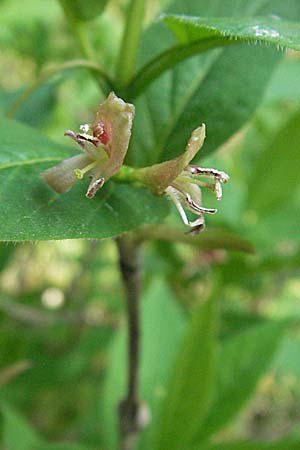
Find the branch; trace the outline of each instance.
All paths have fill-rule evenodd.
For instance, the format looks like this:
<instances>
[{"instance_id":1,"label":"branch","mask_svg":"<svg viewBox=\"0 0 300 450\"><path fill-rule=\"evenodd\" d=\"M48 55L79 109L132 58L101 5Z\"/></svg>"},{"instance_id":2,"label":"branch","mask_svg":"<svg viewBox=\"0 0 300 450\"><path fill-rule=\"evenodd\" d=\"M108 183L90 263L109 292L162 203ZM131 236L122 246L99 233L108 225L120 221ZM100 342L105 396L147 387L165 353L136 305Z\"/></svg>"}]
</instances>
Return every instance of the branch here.
<instances>
[{"instance_id":1,"label":"branch","mask_svg":"<svg viewBox=\"0 0 300 450\"><path fill-rule=\"evenodd\" d=\"M140 345L140 305L141 283L141 268L138 245L129 235L117 238L117 244L119 255L119 264L125 290L128 325L128 372L127 395L121 402L119 406L120 436L120 450L131 450L134 446L139 433L148 421L146 417L142 417L146 414L142 409L139 399L139 367Z\"/></svg>"},{"instance_id":2,"label":"branch","mask_svg":"<svg viewBox=\"0 0 300 450\"><path fill-rule=\"evenodd\" d=\"M88 316L85 310L75 311L65 311L57 313L49 313L27 305L21 304L11 299L7 299L1 298L0 303L0 311L2 311L8 316L26 325L37 327L41 327L42 329L58 325L59 324L66 325L81 324L85 324L89 323ZM95 321L95 326L102 326L115 327L116 323L112 318L104 316Z\"/></svg>"}]
</instances>

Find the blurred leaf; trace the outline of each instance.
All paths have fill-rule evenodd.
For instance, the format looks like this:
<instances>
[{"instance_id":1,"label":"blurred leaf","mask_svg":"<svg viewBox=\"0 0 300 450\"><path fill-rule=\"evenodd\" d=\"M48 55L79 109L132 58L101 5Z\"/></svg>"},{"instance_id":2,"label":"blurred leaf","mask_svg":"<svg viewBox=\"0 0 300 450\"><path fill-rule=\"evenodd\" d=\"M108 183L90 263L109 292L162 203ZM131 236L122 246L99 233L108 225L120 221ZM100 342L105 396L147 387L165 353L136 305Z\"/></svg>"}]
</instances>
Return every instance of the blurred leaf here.
<instances>
[{"instance_id":1,"label":"blurred leaf","mask_svg":"<svg viewBox=\"0 0 300 450\"><path fill-rule=\"evenodd\" d=\"M178 242L190 245L201 250L206 250L225 249L231 251L236 251L248 253L254 253L254 248L251 242L227 230L219 229L208 229L204 233L194 236L183 233L182 229L161 224L162 225L148 226L144 227L139 233L139 237L142 239L150 239L163 240L173 242Z\"/></svg>"},{"instance_id":2,"label":"blurred leaf","mask_svg":"<svg viewBox=\"0 0 300 450\"><path fill-rule=\"evenodd\" d=\"M3 418L3 447L7 450L29 450L34 449L38 445L42 445L42 441L38 435L34 431L23 417L16 412L12 407L5 404L6 405L1 405L1 409Z\"/></svg>"},{"instance_id":3,"label":"blurred leaf","mask_svg":"<svg viewBox=\"0 0 300 450\"><path fill-rule=\"evenodd\" d=\"M252 208L264 215L275 207L282 209L282 207L289 199L299 184L300 150L299 152L300 142L300 130L299 126L300 116L300 110L277 132L276 136L272 136L272 141L259 156L255 166L251 172L251 177L249 189L248 204L249 208Z\"/></svg>"},{"instance_id":4,"label":"blurred leaf","mask_svg":"<svg viewBox=\"0 0 300 450\"><path fill-rule=\"evenodd\" d=\"M156 79L136 102L136 116L133 137L127 157L128 162L133 165L142 166L169 159L182 152L193 129L203 122L207 124L207 138L199 157L204 156L214 151L242 127L249 119L261 101L271 76L282 55L274 49L239 45L230 48L218 49L186 60ZM208 8L205 0L196 1L188 0L184 2L178 0L171 5L167 12L181 14L215 16L243 16L277 14L284 18L296 20L300 17L299 3L295 0L283 5L280 0L270 0L265 2L244 0L237 2L228 1L216 0ZM145 32L141 47L140 66L174 44L174 40L161 23L156 23Z\"/></svg>"},{"instance_id":5,"label":"blurred leaf","mask_svg":"<svg viewBox=\"0 0 300 450\"><path fill-rule=\"evenodd\" d=\"M269 86L266 93L266 101L274 102L283 101L294 101L300 98L300 86L298 82L299 78L300 64L300 60L296 58L284 58L279 65L272 78L272 81Z\"/></svg>"},{"instance_id":6,"label":"blurred leaf","mask_svg":"<svg viewBox=\"0 0 300 450\"><path fill-rule=\"evenodd\" d=\"M283 340L282 344L275 361L274 362L274 369L279 376L295 377L295 379L300 377L300 340L299 336L295 335L287 336Z\"/></svg>"},{"instance_id":7,"label":"blurred leaf","mask_svg":"<svg viewBox=\"0 0 300 450\"><path fill-rule=\"evenodd\" d=\"M26 449L29 450L91 450L91 449L85 446L75 443L63 443L61 444L44 444L41 446L35 446L34 449Z\"/></svg>"},{"instance_id":8,"label":"blurred leaf","mask_svg":"<svg viewBox=\"0 0 300 450\"><path fill-rule=\"evenodd\" d=\"M258 381L268 368L277 350L283 336L287 328L288 322L279 322L271 321L268 323L264 323L251 327L229 339L226 340L220 353L218 374L217 391L216 397L209 414L199 430L195 443L203 441L204 439L220 430L236 415L249 399L254 391Z\"/></svg>"},{"instance_id":9,"label":"blurred leaf","mask_svg":"<svg viewBox=\"0 0 300 450\"><path fill-rule=\"evenodd\" d=\"M184 317L174 300L171 293L165 284L159 280L150 285L142 303L142 321L141 328L142 332L141 367L140 371L141 389L141 399L146 402L150 409L152 418L156 419L157 408L165 394L169 373L174 361L177 349L183 335ZM103 417L102 424L102 429L108 448L115 448L117 444L117 426L118 420L116 412L118 403L126 396L126 369L127 365L126 356L126 333L123 327L116 335L112 344L105 384L100 400L101 409ZM148 437L142 435L142 442ZM142 444L140 448L146 448Z\"/></svg>"},{"instance_id":10,"label":"blurred leaf","mask_svg":"<svg viewBox=\"0 0 300 450\"><path fill-rule=\"evenodd\" d=\"M229 339L233 337L233 335L240 333L251 327L255 326L266 321L264 317L257 314L252 313L248 313L236 311L229 311L222 312L221 330L220 335L222 339Z\"/></svg>"},{"instance_id":11,"label":"blurred leaf","mask_svg":"<svg viewBox=\"0 0 300 450\"><path fill-rule=\"evenodd\" d=\"M0 373L0 389L4 386L9 383L15 378L31 367L31 361L27 360L23 360L21 361L15 362L15 363L7 367L1 368Z\"/></svg>"},{"instance_id":12,"label":"blurred leaf","mask_svg":"<svg viewBox=\"0 0 300 450\"><path fill-rule=\"evenodd\" d=\"M164 402L162 408L160 422L158 426L158 431L156 448L160 450L170 449L174 450L183 448L192 442L210 407L215 383L215 365L217 353L216 331L217 319L215 299L211 298L196 311L188 329L183 345L180 350Z\"/></svg>"},{"instance_id":13,"label":"blurred leaf","mask_svg":"<svg viewBox=\"0 0 300 450\"><path fill-rule=\"evenodd\" d=\"M60 2L66 10L71 11L72 15L79 21L87 21L95 18L103 12L109 0L60 0Z\"/></svg>"},{"instance_id":14,"label":"blurred leaf","mask_svg":"<svg viewBox=\"0 0 300 450\"><path fill-rule=\"evenodd\" d=\"M58 85L58 81L49 83L43 85L33 93L30 97L20 108L15 115L15 119L34 127L40 127L46 125L56 104L56 92ZM11 92L0 91L0 109L2 113L6 113L17 100L20 95L22 95L23 89L17 91Z\"/></svg>"},{"instance_id":15,"label":"blurred leaf","mask_svg":"<svg viewBox=\"0 0 300 450\"><path fill-rule=\"evenodd\" d=\"M290 118L268 139L264 139L264 145L251 170L251 176L249 182L248 198L246 202L247 210L245 214L248 236L259 247L266 250L277 242L291 240L299 241L299 225L298 217L300 213L300 198L298 169L300 162L300 132L299 127L300 109Z\"/></svg>"},{"instance_id":16,"label":"blurred leaf","mask_svg":"<svg viewBox=\"0 0 300 450\"><path fill-rule=\"evenodd\" d=\"M7 219L0 222L0 240L66 239L71 238L101 238L115 236L125 231L135 228L144 223L153 223L162 219L167 213L166 200L157 198L144 189L139 189L126 185L109 182L93 200L86 199L84 194L86 187L87 180L77 183L70 192L63 195L59 195L51 191L41 179L39 174L45 168L70 155L71 150L50 140L37 131L12 120L2 120L0 126L1 139L0 148L0 181L2 200L2 213Z\"/></svg>"},{"instance_id":17,"label":"blurred leaf","mask_svg":"<svg viewBox=\"0 0 300 450\"><path fill-rule=\"evenodd\" d=\"M193 448L192 450L300 450L300 440L290 439L287 438L282 440L273 442L235 442L223 443L225 444L220 443L215 445L211 445L198 447Z\"/></svg>"},{"instance_id":18,"label":"blurred leaf","mask_svg":"<svg viewBox=\"0 0 300 450\"><path fill-rule=\"evenodd\" d=\"M4 243L0 243L0 272L5 268L16 248L16 246L12 244Z\"/></svg>"},{"instance_id":19,"label":"blurred leaf","mask_svg":"<svg viewBox=\"0 0 300 450\"><path fill-rule=\"evenodd\" d=\"M299 23L295 22L284 21L279 18L269 17L211 17L207 18L201 17L191 17L184 15L162 15L163 22L169 27L181 44L188 44L192 42L199 42L200 45L203 39L208 43L212 40L218 40L218 45L232 44L238 41L257 44L259 42L267 44L272 44L278 47L290 48L296 50L300 50L300 27Z\"/></svg>"}]
</instances>

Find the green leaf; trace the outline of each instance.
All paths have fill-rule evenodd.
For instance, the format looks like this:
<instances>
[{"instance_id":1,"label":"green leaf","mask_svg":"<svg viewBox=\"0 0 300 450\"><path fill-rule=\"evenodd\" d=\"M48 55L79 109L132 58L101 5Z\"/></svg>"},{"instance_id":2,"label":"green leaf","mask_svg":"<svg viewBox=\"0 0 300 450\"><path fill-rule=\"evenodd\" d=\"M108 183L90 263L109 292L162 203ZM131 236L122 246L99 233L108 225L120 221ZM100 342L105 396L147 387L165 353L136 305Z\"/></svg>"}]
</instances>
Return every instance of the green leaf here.
<instances>
[{"instance_id":1,"label":"green leaf","mask_svg":"<svg viewBox=\"0 0 300 450\"><path fill-rule=\"evenodd\" d=\"M157 438L156 449L161 450L170 449L175 450L183 448L191 444L209 409L212 400L215 377L215 365L217 353L216 330L216 299L212 298L199 308L192 320L182 347L177 358L175 367L162 408Z\"/></svg>"},{"instance_id":2,"label":"green leaf","mask_svg":"<svg viewBox=\"0 0 300 450\"><path fill-rule=\"evenodd\" d=\"M201 46L201 41L205 40L208 44L210 40L217 40L218 45L223 45L241 42L258 44L258 42L275 45L276 47L289 48L296 50L300 50L300 26L298 22L291 22L272 17L217 17L213 18L195 17L191 17L184 15L164 15L162 18L163 22L169 27L181 44L189 44L193 42L198 42Z\"/></svg>"},{"instance_id":3,"label":"green leaf","mask_svg":"<svg viewBox=\"0 0 300 450\"><path fill-rule=\"evenodd\" d=\"M236 415L249 399L251 395L254 391L258 381L268 368L277 350L283 336L287 328L287 322L270 322L253 326L225 341L220 353L218 373L217 392L215 400L207 417L198 433L195 443L200 442L212 434L216 433Z\"/></svg>"},{"instance_id":4,"label":"green leaf","mask_svg":"<svg viewBox=\"0 0 300 450\"><path fill-rule=\"evenodd\" d=\"M58 87L58 79L54 82L46 83L36 90L24 104L20 108L15 115L16 119L31 126L38 127L44 126L48 122L51 115L56 104L56 91ZM0 108L1 112L6 113L17 100L19 96L23 93L24 89L11 92L0 91Z\"/></svg>"},{"instance_id":5,"label":"green leaf","mask_svg":"<svg viewBox=\"0 0 300 450\"><path fill-rule=\"evenodd\" d=\"M57 444L53 443L55 444L43 444L43 446L35 446L33 450L91 450L91 449L85 446L75 443L65 443ZM30 450L32 449L28 449L26 450Z\"/></svg>"},{"instance_id":6,"label":"green leaf","mask_svg":"<svg viewBox=\"0 0 300 450\"><path fill-rule=\"evenodd\" d=\"M283 55L274 49L250 46L244 44L216 50L186 60L156 79L136 102L136 115L132 142L126 159L132 165L143 166L166 160L182 153L192 130L204 122L207 126L207 137L199 157L204 156L214 151L242 127L250 118L260 103L274 69ZM207 2L189 0L183 3L179 1L173 3L168 12L179 14L183 13L192 15L223 16L229 15L243 16L275 14L295 20L300 17L299 4L293 0L285 7L279 0L262 2L246 1L235 2L234 9L231 1L213 1L207 9ZM140 67L145 63L145 59L154 58L160 53L174 45L174 41L162 24L158 23L152 26L146 31L141 48ZM134 94L129 85L128 92L129 96Z\"/></svg>"},{"instance_id":7,"label":"green leaf","mask_svg":"<svg viewBox=\"0 0 300 450\"><path fill-rule=\"evenodd\" d=\"M3 220L0 224L0 240L9 240L20 241L24 240L86 238L103 238L117 235L146 223L154 223L162 219L167 214L166 199L156 198L148 191L123 184L116 184L110 181L106 185L92 201L85 198L86 184L88 180L79 181L70 192L60 195L52 192L40 177L40 172L60 160L70 155L72 150L48 139L41 133L26 126L10 120L2 120L0 126L1 139L0 148L0 190Z\"/></svg>"},{"instance_id":8,"label":"green leaf","mask_svg":"<svg viewBox=\"0 0 300 450\"><path fill-rule=\"evenodd\" d=\"M192 450L300 450L300 440L290 439L287 438L282 440L273 442L250 442L252 441L244 442L231 442L223 444L221 443L215 445L211 445L198 447L193 448Z\"/></svg>"},{"instance_id":9,"label":"green leaf","mask_svg":"<svg viewBox=\"0 0 300 450\"><path fill-rule=\"evenodd\" d=\"M91 20L95 18L103 12L109 0L60 0L60 2L64 7L66 9L71 12L74 18L79 21L86 21Z\"/></svg>"},{"instance_id":10,"label":"green leaf","mask_svg":"<svg viewBox=\"0 0 300 450\"><path fill-rule=\"evenodd\" d=\"M157 408L165 394L169 373L174 361L178 346L181 341L185 322L183 314L175 302L170 291L162 281L156 281L150 285L142 303L142 324L141 357L142 357L140 373L141 391L141 399L146 402L151 412L152 420L156 419ZM123 326L116 335L111 348L104 390L100 398L100 403L103 417L102 426L103 433L107 444L107 448L116 448L117 442L117 406L126 393L126 371L127 363L126 357L127 353L126 348L126 331ZM145 448L144 442L148 439L147 435L142 437L141 448ZM144 434L149 434L147 429ZM166 326L166 317L168 326Z\"/></svg>"},{"instance_id":11,"label":"green leaf","mask_svg":"<svg viewBox=\"0 0 300 450\"><path fill-rule=\"evenodd\" d=\"M299 124L300 114L299 110L280 126L272 136L264 140L264 143L250 172L250 179L248 183L248 197L246 201L247 209L246 214L255 219L247 224L247 235L259 247L267 250L277 242L289 240L299 241L299 233L298 218L300 211L299 173L300 157L300 135Z\"/></svg>"},{"instance_id":12,"label":"green leaf","mask_svg":"<svg viewBox=\"0 0 300 450\"><path fill-rule=\"evenodd\" d=\"M281 211L287 199L291 197L299 185L299 177L300 155L299 147L300 145L300 128L299 130L300 110L293 117L279 129L275 136L272 136L272 141L268 143L259 156L254 167L251 172L251 177L249 187L248 206L264 216L275 208L280 208Z\"/></svg>"},{"instance_id":13,"label":"green leaf","mask_svg":"<svg viewBox=\"0 0 300 450\"><path fill-rule=\"evenodd\" d=\"M3 420L3 447L7 450L30 450L34 448L39 445L42 445L42 441L38 435L34 431L24 418L20 415L9 405L5 404L6 405L1 405L1 409Z\"/></svg>"}]
</instances>

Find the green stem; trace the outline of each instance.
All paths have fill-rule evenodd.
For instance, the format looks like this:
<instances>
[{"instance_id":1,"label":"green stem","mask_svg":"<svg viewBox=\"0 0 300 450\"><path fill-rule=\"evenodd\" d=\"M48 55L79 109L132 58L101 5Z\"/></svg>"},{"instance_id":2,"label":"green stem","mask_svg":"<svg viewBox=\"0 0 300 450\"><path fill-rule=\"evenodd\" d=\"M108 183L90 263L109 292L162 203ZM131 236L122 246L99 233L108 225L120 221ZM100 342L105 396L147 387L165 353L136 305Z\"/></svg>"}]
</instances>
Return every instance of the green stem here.
<instances>
[{"instance_id":1,"label":"green stem","mask_svg":"<svg viewBox=\"0 0 300 450\"><path fill-rule=\"evenodd\" d=\"M94 61L96 60L96 56L88 38L85 28L85 23L78 20L74 14L72 7L69 6L69 2L63 0L59 0L70 28L80 48L81 54L89 60Z\"/></svg>"},{"instance_id":2,"label":"green stem","mask_svg":"<svg viewBox=\"0 0 300 450\"><path fill-rule=\"evenodd\" d=\"M117 182L126 183L130 183L139 182L139 177L138 179L137 173L139 169L135 169L129 166L123 165L120 169L116 174L112 176L112 179Z\"/></svg>"},{"instance_id":3,"label":"green stem","mask_svg":"<svg viewBox=\"0 0 300 450\"><path fill-rule=\"evenodd\" d=\"M213 38L203 39L199 41L193 42L187 45L176 45L166 50L155 57L146 64L140 70L127 86L121 91L120 95L131 101L138 97L146 88L147 86L164 72L175 66L180 62L190 57L208 50L222 46L235 44L237 41L229 39L225 41L223 36L222 38Z\"/></svg>"},{"instance_id":4,"label":"green stem","mask_svg":"<svg viewBox=\"0 0 300 450\"><path fill-rule=\"evenodd\" d=\"M43 84L48 81L56 75L68 69L81 68L89 69L99 79L101 78L103 86L105 86L106 91L113 90L112 82L107 75L96 63L90 61L82 60L73 60L62 64L52 67L41 72L40 76L18 97L15 103L14 103L6 114L7 117L13 117L19 109L38 88Z\"/></svg>"},{"instance_id":5,"label":"green stem","mask_svg":"<svg viewBox=\"0 0 300 450\"><path fill-rule=\"evenodd\" d=\"M145 9L145 0L131 0L128 13L127 20L124 31L123 38L120 49L119 60L117 66L117 75L116 77L120 86L126 85L133 75L135 67L136 61L140 38L142 32Z\"/></svg>"},{"instance_id":6,"label":"green stem","mask_svg":"<svg viewBox=\"0 0 300 450\"><path fill-rule=\"evenodd\" d=\"M81 53L88 61L93 62L97 61L97 57L91 44L88 38L86 27L86 23L80 20L74 15L72 7L70 7L69 2L62 0L58 0L63 10L71 31L79 47ZM105 96L113 89L109 88L107 84L103 82L103 78L96 77L94 72L93 74L102 91ZM102 68L103 75L105 72ZM107 74L105 78L108 78Z\"/></svg>"}]
</instances>

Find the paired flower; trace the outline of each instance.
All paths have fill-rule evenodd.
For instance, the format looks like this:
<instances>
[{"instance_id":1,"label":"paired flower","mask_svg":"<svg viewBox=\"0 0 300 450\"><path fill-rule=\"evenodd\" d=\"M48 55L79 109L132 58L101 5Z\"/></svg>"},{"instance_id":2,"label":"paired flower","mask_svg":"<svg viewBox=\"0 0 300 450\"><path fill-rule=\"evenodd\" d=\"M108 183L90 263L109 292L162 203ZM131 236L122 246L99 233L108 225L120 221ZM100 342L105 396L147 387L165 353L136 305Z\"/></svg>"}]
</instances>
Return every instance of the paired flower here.
<instances>
[{"instance_id":1,"label":"paired flower","mask_svg":"<svg viewBox=\"0 0 300 450\"><path fill-rule=\"evenodd\" d=\"M126 103L111 92L108 97L100 106L93 125L82 125L80 134L68 129L65 133L79 144L83 153L65 160L56 166L41 173L44 179L56 192L62 193L68 191L77 180L82 178L87 174L92 178L86 194L87 198L93 198L99 188L103 186L105 180L114 175L121 169L128 148L135 109L132 104ZM175 204L185 224L191 227L190 233L197 234L205 227L204 215L217 213L217 209L202 207L201 187L208 188L214 192L219 201L222 196L222 184L229 180L229 176L224 172L211 168L206 168L190 165L190 162L202 147L205 137L205 125L203 124L194 130L187 144L185 152L175 159L151 166L135 170L131 168L131 178L149 187L154 194L159 196L166 194ZM195 214L196 218L192 221L188 218L186 210Z\"/></svg>"},{"instance_id":2,"label":"paired flower","mask_svg":"<svg viewBox=\"0 0 300 450\"><path fill-rule=\"evenodd\" d=\"M65 131L65 135L73 139L81 148L82 154L70 158L63 161L59 164L43 172L42 176L46 183L58 193L62 193L68 191L78 179L82 179L86 174L90 176L91 180L86 195L87 198L93 198L99 188L101 188L106 180L118 172L122 165L128 148L135 109L133 105L125 102L113 93L110 93L106 100L101 104L97 112L95 120L91 126L83 124L80 128L81 132L77 133L71 130Z\"/></svg>"},{"instance_id":3,"label":"paired flower","mask_svg":"<svg viewBox=\"0 0 300 450\"><path fill-rule=\"evenodd\" d=\"M202 207L202 200L201 187L208 188L214 192L219 201L222 197L222 184L228 181L229 177L225 172L210 168L204 168L188 164L202 147L205 137L205 125L203 124L194 130L187 144L185 152L176 158L147 168L140 169L137 174L140 181L148 185L152 192L158 195L166 194L175 204L185 225L192 227L189 233L197 234L204 229L205 225L204 214L215 214L217 209ZM190 221L186 213L186 210L193 212L196 216L195 220ZM212 182L206 181L211 179Z\"/></svg>"}]
</instances>

